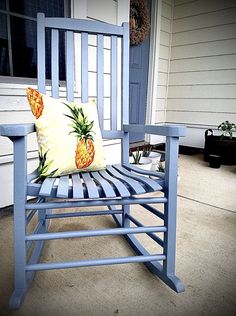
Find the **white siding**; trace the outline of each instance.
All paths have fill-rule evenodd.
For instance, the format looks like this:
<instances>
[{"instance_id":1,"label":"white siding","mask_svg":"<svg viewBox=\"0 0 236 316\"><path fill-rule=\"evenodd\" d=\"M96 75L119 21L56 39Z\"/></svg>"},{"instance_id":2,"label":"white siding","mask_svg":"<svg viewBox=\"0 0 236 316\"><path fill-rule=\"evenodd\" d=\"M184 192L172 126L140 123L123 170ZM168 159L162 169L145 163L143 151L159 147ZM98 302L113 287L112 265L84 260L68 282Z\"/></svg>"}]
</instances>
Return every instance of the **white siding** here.
<instances>
[{"instance_id":1,"label":"white siding","mask_svg":"<svg viewBox=\"0 0 236 316\"><path fill-rule=\"evenodd\" d=\"M204 129L208 127L216 128L222 121L227 120L234 122L236 121L236 15L236 4L235 0L228 0L224 1L216 0L176 0L174 6L171 51L171 58L168 85L168 93L166 117L166 123L186 124L188 127L188 137L182 140L183 144L191 146L203 147L204 143Z\"/></svg>"},{"instance_id":2,"label":"white siding","mask_svg":"<svg viewBox=\"0 0 236 316\"><path fill-rule=\"evenodd\" d=\"M234 23L235 21L236 10L235 6L234 8L230 7L230 8L221 9L220 11L216 11L203 13L199 15L198 14L176 19L176 15L173 23L173 27L176 33L179 32L194 30L209 27L214 27L220 25L225 25L229 23ZM175 12L176 14L176 9Z\"/></svg>"},{"instance_id":3,"label":"white siding","mask_svg":"<svg viewBox=\"0 0 236 316\"><path fill-rule=\"evenodd\" d=\"M183 18L212 12L217 11L223 10L227 8L235 8L235 0L223 0L225 1L219 0L200 0L192 1L194 0L190 0L188 1L175 1L175 8L174 19Z\"/></svg>"},{"instance_id":4,"label":"white siding","mask_svg":"<svg viewBox=\"0 0 236 316\"><path fill-rule=\"evenodd\" d=\"M159 61L158 70L157 94L156 103L157 103L155 115L155 123L160 124L165 123L166 119L167 96L168 92L168 82L170 62L171 46L172 29L173 13L173 7L174 1L172 0L168 1L164 0L162 1L161 16L160 41Z\"/></svg>"}]
</instances>

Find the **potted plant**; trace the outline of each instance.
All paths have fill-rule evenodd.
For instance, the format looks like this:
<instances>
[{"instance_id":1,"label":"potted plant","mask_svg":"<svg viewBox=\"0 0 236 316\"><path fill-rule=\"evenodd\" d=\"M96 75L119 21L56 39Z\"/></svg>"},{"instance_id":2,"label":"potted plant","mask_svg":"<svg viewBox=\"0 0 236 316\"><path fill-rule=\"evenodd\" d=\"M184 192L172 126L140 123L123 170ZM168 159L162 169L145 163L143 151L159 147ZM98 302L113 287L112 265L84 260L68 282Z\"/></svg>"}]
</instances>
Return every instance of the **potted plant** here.
<instances>
[{"instance_id":1,"label":"potted plant","mask_svg":"<svg viewBox=\"0 0 236 316\"><path fill-rule=\"evenodd\" d=\"M159 161L156 166L156 167L155 171L164 173L165 171L165 161ZM180 181L180 177L178 173L177 178L178 183ZM150 177L154 179L157 177Z\"/></svg>"},{"instance_id":2,"label":"potted plant","mask_svg":"<svg viewBox=\"0 0 236 316\"><path fill-rule=\"evenodd\" d=\"M160 161L158 164L158 166L156 170L159 172L165 172L165 168L164 163Z\"/></svg>"},{"instance_id":3,"label":"potted plant","mask_svg":"<svg viewBox=\"0 0 236 316\"><path fill-rule=\"evenodd\" d=\"M228 122L230 121L224 121L226 122L222 122L218 127L218 130L222 131L220 132L222 133L220 138L222 139L228 135L231 140L233 137L233 130L235 130L236 128L236 124L232 123Z\"/></svg>"},{"instance_id":4,"label":"potted plant","mask_svg":"<svg viewBox=\"0 0 236 316\"><path fill-rule=\"evenodd\" d=\"M139 149L136 151L131 153L130 159L130 163L135 165L140 168L147 170L150 170L152 165L152 160L146 157L143 157L142 155L142 151L139 151Z\"/></svg>"},{"instance_id":5,"label":"potted plant","mask_svg":"<svg viewBox=\"0 0 236 316\"><path fill-rule=\"evenodd\" d=\"M161 158L161 154L157 152L152 150L152 146L148 146L150 147L145 147L143 150L142 156L145 157L147 157L152 160L152 163L151 170L155 171L155 169L156 171Z\"/></svg>"},{"instance_id":6,"label":"potted plant","mask_svg":"<svg viewBox=\"0 0 236 316\"><path fill-rule=\"evenodd\" d=\"M233 137L233 133L236 129L236 125L235 123L231 123L228 121L224 121L218 126L218 130L222 133L220 135L214 136L213 133L212 129L210 129L206 130L205 135L204 158L205 161L210 162L210 157L213 155L217 155L221 157L221 163L227 165L232 165L236 164L236 137Z\"/></svg>"}]
</instances>

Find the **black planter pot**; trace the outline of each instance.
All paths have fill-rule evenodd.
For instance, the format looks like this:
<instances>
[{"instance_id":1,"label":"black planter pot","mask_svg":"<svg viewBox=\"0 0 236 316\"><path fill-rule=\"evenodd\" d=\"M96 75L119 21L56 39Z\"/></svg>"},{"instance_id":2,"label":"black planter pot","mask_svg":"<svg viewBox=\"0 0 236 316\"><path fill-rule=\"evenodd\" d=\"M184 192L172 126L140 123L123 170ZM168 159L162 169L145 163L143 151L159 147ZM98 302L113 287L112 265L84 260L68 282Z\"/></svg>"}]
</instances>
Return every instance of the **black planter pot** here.
<instances>
[{"instance_id":1,"label":"black planter pot","mask_svg":"<svg viewBox=\"0 0 236 316\"><path fill-rule=\"evenodd\" d=\"M231 139L228 137L224 137L222 140L220 136L215 136L214 137L212 129L208 129L205 133L204 159L205 161L209 162L209 155L219 155L221 158L221 163L227 165L235 165L236 163L236 136Z\"/></svg>"},{"instance_id":2,"label":"black planter pot","mask_svg":"<svg viewBox=\"0 0 236 316\"><path fill-rule=\"evenodd\" d=\"M222 159L221 156L217 155L210 154L208 160L209 158L209 167L214 168L220 168Z\"/></svg>"}]
</instances>

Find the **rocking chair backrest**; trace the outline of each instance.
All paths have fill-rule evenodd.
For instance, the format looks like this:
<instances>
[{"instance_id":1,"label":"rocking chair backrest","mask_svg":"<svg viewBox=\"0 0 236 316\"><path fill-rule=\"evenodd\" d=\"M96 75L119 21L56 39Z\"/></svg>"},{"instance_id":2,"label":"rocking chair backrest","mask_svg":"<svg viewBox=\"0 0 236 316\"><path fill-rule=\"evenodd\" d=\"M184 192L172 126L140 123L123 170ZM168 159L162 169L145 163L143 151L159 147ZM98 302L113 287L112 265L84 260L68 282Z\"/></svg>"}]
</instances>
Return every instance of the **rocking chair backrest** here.
<instances>
[{"instance_id":1,"label":"rocking chair backrest","mask_svg":"<svg viewBox=\"0 0 236 316\"><path fill-rule=\"evenodd\" d=\"M38 13L37 25L38 65L38 88L41 93L46 93L46 50L45 48L46 32L50 31L51 51L51 82L52 96L58 98L59 96L59 53L59 42L61 38L60 33L65 33L65 44L66 94L66 100L71 101L88 102L89 98L96 99L98 108L100 127L104 138L108 139L123 138L124 134L122 130L122 125L128 123L129 119L129 107L128 103L129 99L129 33L128 23L124 23L120 26L94 21L62 18L46 18L43 13ZM96 87L95 91L91 93L91 87Z\"/></svg>"}]
</instances>

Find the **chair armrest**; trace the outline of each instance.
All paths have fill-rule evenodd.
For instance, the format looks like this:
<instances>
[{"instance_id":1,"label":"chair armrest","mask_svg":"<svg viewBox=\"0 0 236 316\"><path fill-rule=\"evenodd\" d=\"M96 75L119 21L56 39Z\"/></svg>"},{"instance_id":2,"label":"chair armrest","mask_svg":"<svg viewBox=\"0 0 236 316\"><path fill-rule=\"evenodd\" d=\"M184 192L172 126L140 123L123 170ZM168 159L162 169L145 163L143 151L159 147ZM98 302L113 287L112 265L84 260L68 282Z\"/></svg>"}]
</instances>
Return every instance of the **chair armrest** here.
<instances>
[{"instance_id":1,"label":"chair armrest","mask_svg":"<svg viewBox=\"0 0 236 316\"><path fill-rule=\"evenodd\" d=\"M12 137L16 137L25 136L33 132L35 132L35 125L31 123L32 124L4 124L0 125L0 136Z\"/></svg>"},{"instance_id":2,"label":"chair armrest","mask_svg":"<svg viewBox=\"0 0 236 316\"><path fill-rule=\"evenodd\" d=\"M186 136L186 128L185 126L167 125L150 125L130 124L124 124L123 127L124 132L131 132L144 133L157 135L175 137L182 137Z\"/></svg>"}]
</instances>

